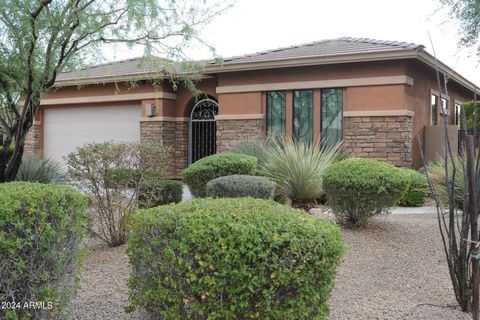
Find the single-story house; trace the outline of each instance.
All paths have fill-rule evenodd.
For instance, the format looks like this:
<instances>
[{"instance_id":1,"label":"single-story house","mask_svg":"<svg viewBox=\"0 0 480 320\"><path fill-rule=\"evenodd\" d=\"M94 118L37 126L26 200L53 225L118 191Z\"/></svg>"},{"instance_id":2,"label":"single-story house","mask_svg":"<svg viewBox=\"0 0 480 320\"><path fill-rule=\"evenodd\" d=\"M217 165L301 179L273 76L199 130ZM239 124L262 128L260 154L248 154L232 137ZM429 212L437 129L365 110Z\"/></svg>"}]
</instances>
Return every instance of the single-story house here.
<instances>
[{"instance_id":1,"label":"single-story house","mask_svg":"<svg viewBox=\"0 0 480 320\"><path fill-rule=\"evenodd\" d=\"M169 81L152 81L158 72L153 62L164 61L154 57L125 60L60 74L53 90L44 96L26 143L27 152L59 160L77 147L89 142L109 140L155 142L172 148L169 176L179 178L182 168L202 157L227 150L242 140L269 135L285 135L309 142L321 139L322 143L333 144L343 141L343 147L348 154L389 161L398 166L419 167L422 163L419 142L427 149L436 143L442 143L443 139L439 132L428 128L441 128L441 114L448 114L448 121L452 126L458 123L458 112L463 101L472 100L475 85L425 51L423 46L410 43L347 37L298 45L224 59L223 63L209 62L202 71L197 87L204 93L198 99L194 98L191 90L181 85L175 86ZM435 66L438 66L441 85L446 81L448 92L439 93Z\"/></svg>"}]
</instances>

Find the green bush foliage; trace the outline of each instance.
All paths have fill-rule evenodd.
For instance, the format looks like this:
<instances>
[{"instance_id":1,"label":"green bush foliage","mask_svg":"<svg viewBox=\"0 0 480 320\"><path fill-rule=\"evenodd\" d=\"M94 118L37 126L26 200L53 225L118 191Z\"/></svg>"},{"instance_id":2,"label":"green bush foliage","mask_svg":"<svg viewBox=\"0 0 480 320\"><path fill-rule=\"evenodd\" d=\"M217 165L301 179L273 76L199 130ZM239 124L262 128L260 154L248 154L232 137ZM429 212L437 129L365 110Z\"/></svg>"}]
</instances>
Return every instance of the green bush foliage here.
<instances>
[{"instance_id":1,"label":"green bush foliage","mask_svg":"<svg viewBox=\"0 0 480 320\"><path fill-rule=\"evenodd\" d=\"M108 168L105 175L105 188L135 188L139 181L142 175L142 171L138 169L124 168ZM148 173L146 170L144 174Z\"/></svg>"},{"instance_id":2,"label":"green bush foliage","mask_svg":"<svg viewBox=\"0 0 480 320\"><path fill-rule=\"evenodd\" d=\"M235 198L244 197L249 197L263 199L274 199L276 183L267 178L247 175L232 175L221 177L211 180L207 184L207 191L206 193L208 197Z\"/></svg>"},{"instance_id":3,"label":"green bush foliage","mask_svg":"<svg viewBox=\"0 0 480 320\"><path fill-rule=\"evenodd\" d=\"M65 308L75 289L75 283L78 279L78 271L81 265L81 259L79 245L84 233L86 220L85 211L89 200L71 187L22 182L0 184L0 302L15 302L22 306L29 302L45 302L46 307L51 302L51 309L20 308L7 310L0 308L0 319L61 319L65 314Z\"/></svg>"},{"instance_id":4,"label":"green bush foliage","mask_svg":"<svg viewBox=\"0 0 480 320\"><path fill-rule=\"evenodd\" d=\"M89 210L92 214L88 229L90 235L98 238L111 246L117 246L126 242L129 217L138 210L138 193L146 176L153 174L157 176L163 176L166 164L169 149L157 144L141 143L129 143L108 141L99 143L90 143L78 148L67 156L68 172L72 184L82 192L90 197L91 203Z\"/></svg>"},{"instance_id":5,"label":"green bush foliage","mask_svg":"<svg viewBox=\"0 0 480 320\"><path fill-rule=\"evenodd\" d=\"M270 139L256 138L258 139L254 139L242 141L233 146L230 150L230 152L244 154L248 155L253 156L257 159L257 169L254 175L262 175L260 168L263 164L265 160L265 151L269 143Z\"/></svg>"},{"instance_id":6,"label":"green bush foliage","mask_svg":"<svg viewBox=\"0 0 480 320\"><path fill-rule=\"evenodd\" d=\"M51 159L42 159L36 156L26 157L23 158L18 171L16 181L35 182L47 184L66 184L68 180L66 171L62 167L59 163Z\"/></svg>"},{"instance_id":7,"label":"green bush foliage","mask_svg":"<svg viewBox=\"0 0 480 320\"><path fill-rule=\"evenodd\" d=\"M419 207L423 205L428 195L428 191L429 189L427 180L425 176L421 173L415 170L407 169L399 169L404 178L407 182L407 188L397 202L398 206L411 207Z\"/></svg>"},{"instance_id":8,"label":"green bush foliage","mask_svg":"<svg viewBox=\"0 0 480 320\"><path fill-rule=\"evenodd\" d=\"M389 207L393 206L405 190L407 186L407 182L402 175L401 170L390 164L372 159L354 158L350 158L334 164L327 169L323 177L323 181L328 203L339 222L352 227L360 227L366 225L370 217L387 211Z\"/></svg>"},{"instance_id":9,"label":"green bush foliage","mask_svg":"<svg viewBox=\"0 0 480 320\"><path fill-rule=\"evenodd\" d=\"M277 198L283 202L290 202L293 207L302 208L307 210L316 204L316 200L324 194L323 183L323 175L326 169L341 158L341 154L339 146L326 146L321 148L316 144L307 144L300 141L296 141L279 139L275 139L270 141L265 151L265 159L260 169L263 175L276 183Z\"/></svg>"},{"instance_id":10,"label":"green bush foliage","mask_svg":"<svg viewBox=\"0 0 480 320\"><path fill-rule=\"evenodd\" d=\"M137 307L143 308L153 319L325 319L329 312L327 301L334 283L335 269L344 250L341 234L338 227L300 211L268 200L247 198L231 199L215 199L207 198L141 211L134 217L127 251L133 274L129 280L131 311Z\"/></svg>"},{"instance_id":11,"label":"green bush foliage","mask_svg":"<svg viewBox=\"0 0 480 320\"><path fill-rule=\"evenodd\" d=\"M242 154L230 153L221 153L200 159L182 171L182 176L183 180L188 186L192 194L196 197L205 197L206 193L206 184L211 180L223 176L236 174L253 175L255 172L257 164L257 160L255 157Z\"/></svg>"},{"instance_id":12,"label":"green bush foliage","mask_svg":"<svg viewBox=\"0 0 480 320\"><path fill-rule=\"evenodd\" d=\"M182 199L182 186L181 182L174 180L162 180L161 177L157 177L152 175L145 176L140 188L139 187L138 204L139 208L149 208L161 205L180 202Z\"/></svg>"},{"instance_id":13,"label":"green bush foliage","mask_svg":"<svg viewBox=\"0 0 480 320\"><path fill-rule=\"evenodd\" d=\"M446 181L445 162L442 158L431 162L426 166L426 170L433 186L435 192L441 204L447 207L449 203L448 194L448 189ZM448 159L447 163L449 176L449 180L452 181L453 177L453 169L455 166L455 177L453 183L453 195L455 204L455 208L463 210L465 189L465 172L461 160L458 156L454 156L453 161Z\"/></svg>"}]
</instances>

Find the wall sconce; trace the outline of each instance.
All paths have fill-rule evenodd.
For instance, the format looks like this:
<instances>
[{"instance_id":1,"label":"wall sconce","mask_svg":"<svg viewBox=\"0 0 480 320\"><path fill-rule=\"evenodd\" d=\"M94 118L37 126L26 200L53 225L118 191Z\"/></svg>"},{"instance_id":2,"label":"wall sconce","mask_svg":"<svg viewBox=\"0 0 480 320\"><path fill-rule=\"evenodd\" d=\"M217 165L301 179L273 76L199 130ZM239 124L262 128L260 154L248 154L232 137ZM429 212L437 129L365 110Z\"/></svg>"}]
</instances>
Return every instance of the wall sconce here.
<instances>
[{"instance_id":1,"label":"wall sconce","mask_svg":"<svg viewBox=\"0 0 480 320\"><path fill-rule=\"evenodd\" d=\"M156 113L156 105L154 104L146 104L145 107L145 112L147 117L155 117Z\"/></svg>"}]
</instances>

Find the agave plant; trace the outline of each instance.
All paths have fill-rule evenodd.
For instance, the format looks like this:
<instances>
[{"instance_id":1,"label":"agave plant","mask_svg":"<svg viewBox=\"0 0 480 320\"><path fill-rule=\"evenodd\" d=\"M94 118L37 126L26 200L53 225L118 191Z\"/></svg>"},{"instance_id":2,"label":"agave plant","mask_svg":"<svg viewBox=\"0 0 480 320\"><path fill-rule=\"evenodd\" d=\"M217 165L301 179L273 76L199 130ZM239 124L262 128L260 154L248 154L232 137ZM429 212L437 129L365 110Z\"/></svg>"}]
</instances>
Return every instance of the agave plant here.
<instances>
[{"instance_id":1,"label":"agave plant","mask_svg":"<svg viewBox=\"0 0 480 320\"><path fill-rule=\"evenodd\" d=\"M265 149L265 157L260 169L263 175L276 182L277 186L276 192L279 197L284 199L288 199L293 207L301 208L307 210L316 204L316 199L320 198L324 193L322 182L322 177L325 170L332 164L341 159L342 155L340 149L340 145L319 147L318 143L308 144L302 142L292 141L292 139L277 139L269 142Z\"/></svg>"},{"instance_id":2,"label":"agave plant","mask_svg":"<svg viewBox=\"0 0 480 320\"><path fill-rule=\"evenodd\" d=\"M24 157L20 166L16 179L18 181L22 181L35 182L49 184L64 184L67 182L67 178L66 173L62 167L59 163L51 159L43 159L33 156L29 157Z\"/></svg>"},{"instance_id":3,"label":"agave plant","mask_svg":"<svg viewBox=\"0 0 480 320\"><path fill-rule=\"evenodd\" d=\"M444 160L435 160L426 165L426 170L437 195L442 205L448 206L448 199L449 201L447 183L445 177L446 176L445 169L445 164ZM453 194L455 201L455 207L459 209L463 209L464 202L465 182L465 175L461 160L458 156L454 156L453 162L449 159L447 163L449 174L449 179L452 179L453 163L455 163L455 178L453 182Z\"/></svg>"}]
</instances>

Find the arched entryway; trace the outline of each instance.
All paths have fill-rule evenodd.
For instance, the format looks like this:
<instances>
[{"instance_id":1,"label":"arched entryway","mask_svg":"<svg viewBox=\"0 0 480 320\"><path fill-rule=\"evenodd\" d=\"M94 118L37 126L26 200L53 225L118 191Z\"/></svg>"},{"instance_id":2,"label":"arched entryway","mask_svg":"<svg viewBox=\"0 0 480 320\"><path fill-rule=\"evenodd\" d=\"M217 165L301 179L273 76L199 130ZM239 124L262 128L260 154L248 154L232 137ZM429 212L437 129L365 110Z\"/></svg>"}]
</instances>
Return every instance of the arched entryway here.
<instances>
[{"instance_id":1,"label":"arched entryway","mask_svg":"<svg viewBox=\"0 0 480 320\"><path fill-rule=\"evenodd\" d=\"M218 104L215 100L207 98L199 101L193 106L189 119L188 144L188 165L202 158L216 153L216 129L217 129L215 117L218 113Z\"/></svg>"}]
</instances>

